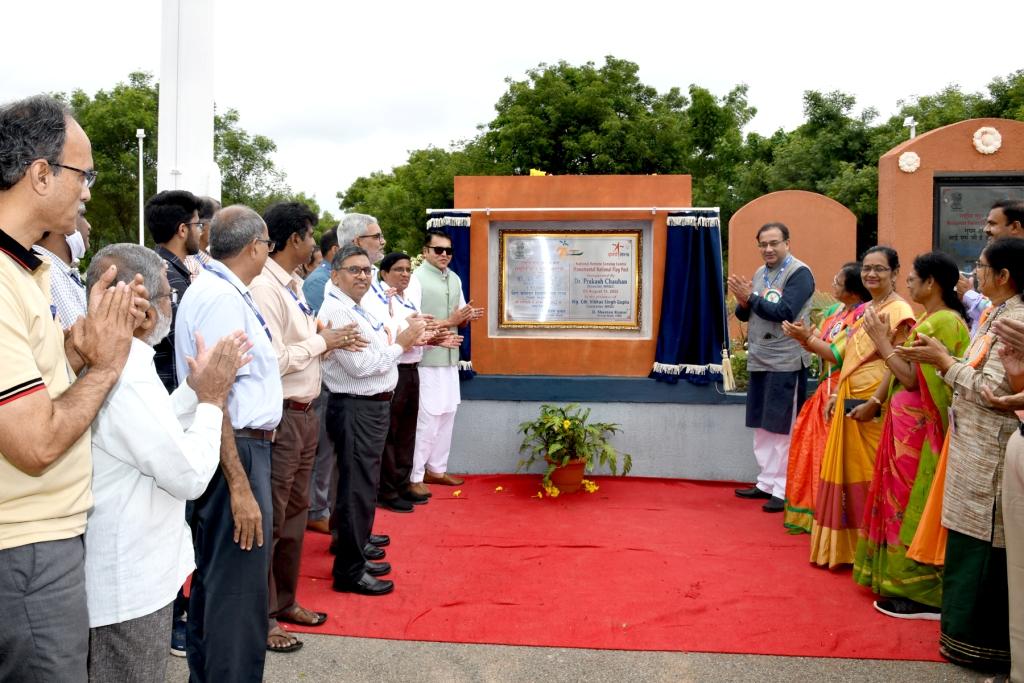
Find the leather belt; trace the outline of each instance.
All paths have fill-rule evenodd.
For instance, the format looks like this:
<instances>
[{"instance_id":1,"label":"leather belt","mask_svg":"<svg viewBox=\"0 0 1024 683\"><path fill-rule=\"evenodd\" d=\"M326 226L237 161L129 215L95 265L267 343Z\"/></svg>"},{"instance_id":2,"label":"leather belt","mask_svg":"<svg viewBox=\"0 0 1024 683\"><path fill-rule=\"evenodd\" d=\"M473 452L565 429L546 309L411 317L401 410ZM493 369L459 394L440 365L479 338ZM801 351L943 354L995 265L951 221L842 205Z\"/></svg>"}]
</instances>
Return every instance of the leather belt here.
<instances>
[{"instance_id":1,"label":"leather belt","mask_svg":"<svg viewBox=\"0 0 1024 683\"><path fill-rule=\"evenodd\" d=\"M382 392L374 395L357 395L345 393L340 394L340 396L353 399L377 401L391 401L394 392Z\"/></svg>"},{"instance_id":2,"label":"leather belt","mask_svg":"<svg viewBox=\"0 0 1024 683\"><path fill-rule=\"evenodd\" d=\"M273 443L276 435L276 430L267 430L247 428L241 429L234 429L234 436L242 438L247 438L265 441Z\"/></svg>"},{"instance_id":3,"label":"leather belt","mask_svg":"<svg viewBox=\"0 0 1024 683\"><path fill-rule=\"evenodd\" d=\"M286 399L284 402L284 407L287 411L288 409L293 410L304 412L308 411L313 405L313 402L305 403Z\"/></svg>"},{"instance_id":4,"label":"leather belt","mask_svg":"<svg viewBox=\"0 0 1024 683\"><path fill-rule=\"evenodd\" d=\"M415 363L399 363L398 366L400 368L417 368L418 366L418 362L413 362Z\"/></svg>"}]
</instances>

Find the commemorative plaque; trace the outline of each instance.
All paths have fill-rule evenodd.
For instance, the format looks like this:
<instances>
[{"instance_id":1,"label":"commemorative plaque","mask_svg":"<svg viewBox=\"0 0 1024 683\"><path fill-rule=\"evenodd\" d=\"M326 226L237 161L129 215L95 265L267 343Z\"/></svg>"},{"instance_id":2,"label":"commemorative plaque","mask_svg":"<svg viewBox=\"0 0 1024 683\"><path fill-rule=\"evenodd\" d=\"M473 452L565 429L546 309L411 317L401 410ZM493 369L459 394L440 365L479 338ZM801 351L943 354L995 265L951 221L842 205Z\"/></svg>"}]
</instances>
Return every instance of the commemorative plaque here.
<instances>
[{"instance_id":1,"label":"commemorative plaque","mask_svg":"<svg viewBox=\"0 0 1024 683\"><path fill-rule=\"evenodd\" d=\"M641 230L612 231L582 230L567 232L551 232L520 230L501 230L499 234L499 328L583 328L639 330L641 322L640 316Z\"/></svg>"},{"instance_id":2,"label":"commemorative plaque","mask_svg":"<svg viewBox=\"0 0 1024 683\"><path fill-rule=\"evenodd\" d=\"M1024 199L1024 178L972 177L968 178L936 178L935 183L935 225L934 246L954 258L964 272L972 271L974 262L987 243L987 236L983 230L991 205L1001 199Z\"/></svg>"}]
</instances>

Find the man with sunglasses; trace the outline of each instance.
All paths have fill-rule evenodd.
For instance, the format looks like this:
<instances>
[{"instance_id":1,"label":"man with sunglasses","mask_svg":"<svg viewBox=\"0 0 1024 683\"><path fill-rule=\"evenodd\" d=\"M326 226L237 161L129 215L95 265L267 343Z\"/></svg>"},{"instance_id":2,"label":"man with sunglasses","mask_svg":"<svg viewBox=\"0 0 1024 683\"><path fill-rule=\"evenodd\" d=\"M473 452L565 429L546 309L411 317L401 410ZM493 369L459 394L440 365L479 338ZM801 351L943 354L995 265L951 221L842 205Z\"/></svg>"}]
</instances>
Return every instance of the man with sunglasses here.
<instances>
[{"instance_id":1,"label":"man with sunglasses","mask_svg":"<svg viewBox=\"0 0 1024 683\"><path fill-rule=\"evenodd\" d=\"M334 590L372 596L391 593L394 582L375 578L390 572L390 563L368 561L366 555L374 520L382 457L390 423L390 404L398 379L398 360L419 341L427 326L425 319L411 315L408 326L392 339L384 324L359 304L369 290L373 271L367 252L354 244L345 244L335 256L331 278L317 319L332 327L341 329L356 322L360 335L370 343L362 352L355 353L345 350L333 350L323 360L324 382L330 391L327 412L327 426L335 447L339 477L335 517L337 524L336 555L332 571Z\"/></svg>"},{"instance_id":2,"label":"man with sunglasses","mask_svg":"<svg viewBox=\"0 0 1024 683\"><path fill-rule=\"evenodd\" d=\"M156 246L155 251L166 263L167 275L172 291L176 292L179 301L192 281L192 275L185 261L188 256L196 255L200 248L201 223L199 216L200 201L190 192L179 190L159 192L149 199L144 208L144 224ZM169 392L173 392L178 386L174 347L175 326L178 304L173 304L171 328L167 337L156 346L154 360L158 374Z\"/></svg>"},{"instance_id":3,"label":"man with sunglasses","mask_svg":"<svg viewBox=\"0 0 1024 683\"><path fill-rule=\"evenodd\" d=\"M422 496L431 495L427 484L460 486L464 481L447 473L447 468L456 411L461 399L458 374L459 348L432 347L425 350L419 365L420 395L413 468L410 477L410 493ZM448 268L454 253L451 239L443 230L427 229L423 250L424 262L414 271L412 280L419 284L421 311L438 321L437 327L457 333L457 329L482 316L483 308L474 308L465 301L459 276Z\"/></svg>"}]
</instances>

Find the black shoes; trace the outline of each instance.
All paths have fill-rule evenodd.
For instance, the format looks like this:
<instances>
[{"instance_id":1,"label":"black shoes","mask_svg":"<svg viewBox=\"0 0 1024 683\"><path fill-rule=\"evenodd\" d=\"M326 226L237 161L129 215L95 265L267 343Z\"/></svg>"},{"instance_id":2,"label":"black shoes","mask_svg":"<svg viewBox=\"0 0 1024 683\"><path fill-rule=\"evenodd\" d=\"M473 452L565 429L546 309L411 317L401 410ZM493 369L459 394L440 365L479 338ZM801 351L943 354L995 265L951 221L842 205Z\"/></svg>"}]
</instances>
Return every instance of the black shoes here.
<instances>
[{"instance_id":1,"label":"black shoes","mask_svg":"<svg viewBox=\"0 0 1024 683\"><path fill-rule=\"evenodd\" d=\"M336 579L333 582L333 590L340 592L348 592L370 596L376 596L388 594L394 590L394 582L387 580L380 580L364 572L358 581L353 582L349 581L343 581Z\"/></svg>"},{"instance_id":2,"label":"black shoes","mask_svg":"<svg viewBox=\"0 0 1024 683\"><path fill-rule=\"evenodd\" d=\"M413 512L414 507L413 503L400 497L395 498L380 500L377 501L377 506L398 513L409 513Z\"/></svg>"},{"instance_id":3,"label":"black shoes","mask_svg":"<svg viewBox=\"0 0 1024 683\"><path fill-rule=\"evenodd\" d=\"M378 547L384 547L390 544L390 537L386 535L382 534L379 535L371 534L369 538L369 543Z\"/></svg>"},{"instance_id":4,"label":"black shoes","mask_svg":"<svg viewBox=\"0 0 1024 683\"><path fill-rule=\"evenodd\" d=\"M748 499L771 499L772 495L761 490L755 486L754 487L739 489L735 489L734 492L737 497Z\"/></svg>"},{"instance_id":5,"label":"black shoes","mask_svg":"<svg viewBox=\"0 0 1024 683\"><path fill-rule=\"evenodd\" d=\"M363 554L366 559L371 560L380 560L384 558L386 554L384 550L368 542L363 549Z\"/></svg>"},{"instance_id":6,"label":"black shoes","mask_svg":"<svg viewBox=\"0 0 1024 683\"><path fill-rule=\"evenodd\" d=\"M367 561L365 564L365 573L371 576L381 576L387 574L391 571L391 565L387 562L379 562Z\"/></svg>"},{"instance_id":7,"label":"black shoes","mask_svg":"<svg viewBox=\"0 0 1024 683\"><path fill-rule=\"evenodd\" d=\"M764 512L773 513L783 512L785 508L785 504L783 499L774 496L770 496L770 501L761 506Z\"/></svg>"},{"instance_id":8,"label":"black shoes","mask_svg":"<svg viewBox=\"0 0 1024 683\"><path fill-rule=\"evenodd\" d=\"M415 505L427 504L430 496L417 493L410 489L408 489L400 494L401 498Z\"/></svg>"},{"instance_id":9,"label":"black shoes","mask_svg":"<svg viewBox=\"0 0 1024 683\"><path fill-rule=\"evenodd\" d=\"M891 617L903 619L920 620L930 620L937 621L941 620L941 609L923 604L904 598L888 598L876 600L873 604L876 610Z\"/></svg>"}]
</instances>

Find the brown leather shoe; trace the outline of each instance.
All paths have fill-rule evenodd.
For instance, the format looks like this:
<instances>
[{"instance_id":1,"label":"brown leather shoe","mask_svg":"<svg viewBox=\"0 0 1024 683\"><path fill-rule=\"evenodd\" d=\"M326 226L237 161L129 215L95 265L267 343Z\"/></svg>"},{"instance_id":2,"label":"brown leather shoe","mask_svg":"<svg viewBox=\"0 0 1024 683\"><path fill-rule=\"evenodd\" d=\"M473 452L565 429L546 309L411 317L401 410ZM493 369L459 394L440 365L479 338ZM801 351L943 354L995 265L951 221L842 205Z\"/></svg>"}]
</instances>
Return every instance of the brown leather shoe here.
<instances>
[{"instance_id":1,"label":"brown leather shoe","mask_svg":"<svg viewBox=\"0 0 1024 683\"><path fill-rule=\"evenodd\" d=\"M420 482L421 483L412 483L409 487L409 491L421 496L429 497L433 495L432 494L429 489L424 483Z\"/></svg>"},{"instance_id":2,"label":"brown leather shoe","mask_svg":"<svg viewBox=\"0 0 1024 683\"><path fill-rule=\"evenodd\" d=\"M424 479L424 483L431 484L451 486L459 486L463 484L464 480L460 478L454 477L446 473L440 475L436 475L428 471L425 474Z\"/></svg>"},{"instance_id":3,"label":"brown leather shoe","mask_svg":"<svg viewBox=\"0 0 1024 683\"><path fill-rule=\"evenodd\" d=\"M314 520L308 520L307 523L306 528L311 531L318 532L316 533L330 534L329 520L325 518L324 519Z\"/></svg>"}]
</instances>

